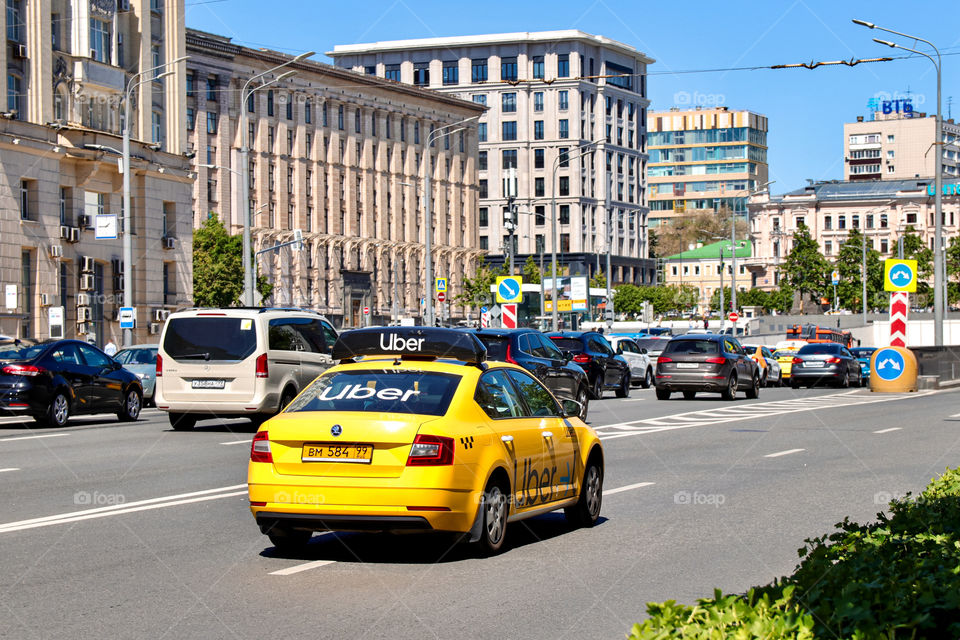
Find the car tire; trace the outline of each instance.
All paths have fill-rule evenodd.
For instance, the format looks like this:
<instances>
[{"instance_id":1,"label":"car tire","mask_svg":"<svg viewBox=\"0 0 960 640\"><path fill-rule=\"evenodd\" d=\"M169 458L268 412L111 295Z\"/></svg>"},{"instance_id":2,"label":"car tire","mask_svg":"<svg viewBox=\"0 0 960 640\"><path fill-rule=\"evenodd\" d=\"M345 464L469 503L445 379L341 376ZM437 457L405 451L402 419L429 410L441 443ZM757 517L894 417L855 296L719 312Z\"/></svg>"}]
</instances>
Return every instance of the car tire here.
<instances>
[{"instance_id":1,"label":"car tire","mask_svg":"<svg viewBox=\"0 0 960 640\"><path fill-rule=\"evenodd\" d=\"M190 414L176 413L169 413L168 417L171 427L176 431L189 431L194 429L197 419L194 415Z\"/></svg>"},{"instance_id":2,"label":"car tire","mask_svg":"<svg viewBox=\"0 0 960 640\"><path fill-rule=\"evenodd\" d=\"M746 397L749 399L754 399L758 398L761 386L759 376L758 374L754 374L753 379L753 383L751 387L746 390Z\"/></svg>"},{"instance_id":3,"label":"car tire","mask_svg":"<svg viewBox=\"0 0 960 640\"><path fill-rule=\"evenodd\" d=\"M587 389L584 385L579 385L576 396L576 400L581 406L581 410L579 416L582 421L586 421L588 411L589 401Z\"/></svg>"},{"instance_id":4,"label":"car tire","mask_svg":"<svg viewBox=\"0 0 960 640\"><path fill-rule=\"evenodd\" d=\"M122 408L117 414L119 420L125 422L134 422L139 418L143 405L142 395L134 388L129 388L126 393Z\"/></svg>"},{"instance_id":5,"label":"car tire","mask_svg":"<svg viewBox=\"0 0 960 640\"><path fill-rule=\"evenodd\" d=\"M769 383L768 379L769 373L768 369L764 368L763 370L763 374L760 381L761 386L765 387L769 385Z\"/></svg>"},{"instance_id":6,"label":"car tire","mask_svg":"<svg viewBox=\"0 0 960 640\"><path fill-rule=\"evenodd\" d=\"M602 399L603 393L603 372L598 372L593 384L591 392L593 396L593 398L598 400Z\"/></svg>"},{"instance_id":7,"label":"car tire","mask_svg":"<svg viewBox=\"0 0 960 640\"><path fill-rule=\"evenodd\" d=\"M484 492L481 511L483 519L479 543L484 554L491 555L498 553L503 548L509 513L509 499L503 488L496 479L491 479Z\"/></svg>"},{"instance_id":8,"label":"car tire","mask_svg":"<svg viewBox=\"0 0 960 640\"><path fill-rule=\"evenodd\" d=\"M843 376L837 380L837 386L843 389L846 389L850 387L849 371L844 371Z\"/></svg>"},{"instance_id":9,"label":"car tire","mask_svg":"<svg viewBox=\"0 0 960 640\"><path fill-rule=\"evenodd\" d=\"M691 400L695 399L696 395L696 391L694 390L686 390L682 392L684 400Z\"/></svg>"},{"instance_id":10,"label":"car tire","mask_svg":"<svg viewBox=\"0 0 960 640\"><path fill-rule=\"evenodd\" d=\"M629 373L624 373L621 382L620 386L616 389L616 397L621 398L625 398L629 397L631 386L631 378Z\"/></svg>"},{"instance_id":11,"label":"car tire","mask_svg":"<svg viewBox=\"0 0 960 640\"><path fill-rule=\"evenodd\" d=\"M790 387L795 390L800 388L800 382L794 379L792 379L790 383Z\"/></svg>"},{"instance_id":12,"label":"car tire","mask_svg":"<svg viewBox=\"0 0 960 640\"><path fill-rule=\"evenodd\" d=\"M280 399L279 407L277 413L282 412L285 407L291 403L297 394L289 389L285 389Z\"/></svg>"},{"instance_id":13,"label":"car tire","mask_svg":"<svg viewBox=\"0 0 960 640\"><path fill-rule=\"evenodd\" d=\"M67 424L70 414L70 404L69 399L64 392L57 392L50 404L45 414L36 418L38 422L46 426L57 427L63 427Z\"/></svg>"},{"instance_id":14,"label":"car tire","mask_svg":"<svg viewBox=\"0 0 960 640\"><path fill-rule=\"evenodd\" d=\"M778 377L776 385L778 387L783 387L784 385L784 381L782 371L778 374Z\"/></svg>"},{"instance_id":15,"label":"car tire","mask_svg":"<svg viewBox=\"0 0 960 640\"><path fill-rule=\"evenodd\" d=\"M274 526L267 534L271 542L279 553L284 554L296 554L302 552L309 543L313 532L300 530L290 529L279 526Z\"/></svg>"},{"instance_id":16,"label":"car tire","mask_svg":"<svg viewBox=\"0 0 960 640\"><path fill-rule=\"evenodd\" d=\"M658 400L669 400L671 395L670 391L666 389L656 388L656 396Z\"/></svg>"},{"instance_id":17,"label":"car tire","mask_svg":"<svg viewBox=\"0 0 960 640\"><path fill-rule=\"evenodd\" d=\"M729 401L735 400L738 382L736 374L731 374L727 381L726 388L721 393L723 399Z\"/></svg>"},{"instance_id":18,"label":"car tire","mask_svg":"<svg viewBox=\"0 0 960 640\"><path fill-rule=\"evenodd\" d=\"M649 388L653 385L654 381L653 373L651 368L647 368L643 379L641 383L641 387L645 389Z\"/></svg>"},{"instance_id":19,"label":"car tire","mask_svg":"<svg viewBox=\"0 0 960 640\"><path fill-rule=\"evenodd\" d=\"M579 497L576 504L563 510L569 524L579 527L589 528L595 525L599 517L602 504L603 468L596 458L591 458L586 466L581 483Z\"/></svg>"}]
</instances>

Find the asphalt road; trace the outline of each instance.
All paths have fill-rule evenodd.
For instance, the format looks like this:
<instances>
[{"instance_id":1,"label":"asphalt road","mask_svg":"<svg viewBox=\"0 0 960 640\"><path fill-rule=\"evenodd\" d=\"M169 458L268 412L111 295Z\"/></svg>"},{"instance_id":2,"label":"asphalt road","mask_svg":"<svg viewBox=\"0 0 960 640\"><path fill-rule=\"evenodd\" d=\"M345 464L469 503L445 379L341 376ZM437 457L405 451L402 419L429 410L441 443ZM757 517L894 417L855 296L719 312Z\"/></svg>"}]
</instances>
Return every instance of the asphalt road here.
<instances>
[{"instance_id":1,"label":"asphalt road","mask_svg":"<svg viewBox=\"0 0 960 640\"><path fill-rule=\"evenodd\" d=\"M884 395L858 390L764 389L757 401L722 402L716 394L693 400L656 401L652 389L591 403L590 421L603 436L607 462L602 520L593 530L571 530L558 513L511 526L504 554L483 560L462 545L451 549L436 537L333 533L316 537L304 557L278 557L246 509L245 478L252 427L244 421L204 422L191 434L170 431L164 414L149 409L137 424L119 424L114 417L74 419L65 429L35 429L32 423L0 418L0 638L506 638L621 637L644 615L645 601L671 599L690 602L717 587L738 592L792 571L805 538L824 533L845 516L870 521L892 496L920 490L928 480L960 457L958 392L948 391Z\"/></svg>"}]
</instances>

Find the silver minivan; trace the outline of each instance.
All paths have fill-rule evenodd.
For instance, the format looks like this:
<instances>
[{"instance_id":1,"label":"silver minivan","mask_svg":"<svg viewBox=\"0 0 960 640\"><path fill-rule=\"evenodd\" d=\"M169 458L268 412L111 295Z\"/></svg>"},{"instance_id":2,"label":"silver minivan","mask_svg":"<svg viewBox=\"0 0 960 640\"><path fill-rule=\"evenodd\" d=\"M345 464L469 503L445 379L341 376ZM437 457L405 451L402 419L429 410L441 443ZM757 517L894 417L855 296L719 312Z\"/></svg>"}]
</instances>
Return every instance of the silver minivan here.
<instances>
[{"instance_id":1,"label":"silver minivan","mask_svg":"<svg viewBox=\"0 0 960 640\"><path fill-rule=\"evenodd\" d=\"M214 309L197 308L171 313L162 331L157 359L155 402L159 409L168 412L170 423L175 430L190 430L201 419L249 416L256 424L276 414L316 377L332 365L330 354L338 333L324 316L310 310L278 308L230 308Z\"/></svg>"}]
</instances>

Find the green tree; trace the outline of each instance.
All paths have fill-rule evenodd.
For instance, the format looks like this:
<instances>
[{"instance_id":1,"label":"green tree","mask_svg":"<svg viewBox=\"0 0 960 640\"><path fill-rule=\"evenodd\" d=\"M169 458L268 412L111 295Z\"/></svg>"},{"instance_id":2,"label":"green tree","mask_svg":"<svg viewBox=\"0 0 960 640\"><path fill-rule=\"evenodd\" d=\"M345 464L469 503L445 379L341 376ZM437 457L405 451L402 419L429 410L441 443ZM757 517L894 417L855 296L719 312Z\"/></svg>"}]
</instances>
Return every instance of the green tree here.
<instances>
[{"instance_id":1,"label":"green tree","mask_svg":"<svg viewBox=\"0 0 960 640\"><path fill-rule=\"evenodd\" d=\"M801 313L803 313L803 295L808 294L818 300L827 289L827 280L829 273L829 264L820 252L818 243L811 237L809 229L801 223L793 236L793 248L786 257L782 271L786 277L787 284L801 294Z\"/></svg>"},{"instance_id":2,"label":"green tree","mask_svg":"<svg viewBox=\"0 0 960 640\"><path fill-rule=\"evenodd\" d=\"M497 268L492 268L485 263L485 259L482 255L478 260L475 278L463 277L463 292L454 297L454 303L471 307L493 304L493 294L489 289L495 284L497 276L507 275L508 265L502 265Z\"/></svg>"},{"instance_id":3,"label":"green tree","mask_svg":"<svg viewBox=\"0 0 960 640\"><path fill-rule=\"evenodd\" d=\"M863 236L858 229L852 229L841 247L836 262L836 268L840 276L840 282L837 289L841 307L855 311L862 309L863 286L862 270L863 266ZM867 249L866 263L867 273L867 303L868 307L876 306L877 299L881 296L883 289L883 265L879 253L871 247Z\"/></svg>"},{"instance_id":4,"label":"green tree","mask_svg":"<svg viewBox=\"0 0 960 640\"><path fill-rule=\"evenodd\" d=\"M789 313L793 306L794 294L794 290L784 283L780 288L772 291L768 301L768 307L764 309L769 312L776 311L779 313Z\"/></svg>"},{"instance_id":5,"label":"green tree","mask_svg":"<svg viewBox=\"0 0 960 640\"><path fill-rule=\"evenodd\" d=\"M641 314L643 309L643 303L645 299L643 295L643 290L648 288L629 284L618 285L614 290L614 308L617 313L623 313L629 315L634 315Z\"/></svg>"},{"instance_id":6,"label":"green tree","mask_svg":"<svg viewBox=\"0 0 960 640\"><path fill-rule=\"evenodd\" d=\"M523 279L524 283L537 284L541 284L541 272L539 267L534 260L532 256L528 256L523 267Z\"/></svg>"},{"instance_id":7,"label":"green tree","mask_svg":"<svg viewBox=\"0 0 960 640\"><path fill-rule=\"evenodd\" d=\"M909 225L901 236L903 242L904 258L907 259L917 260L917 280L925 280L931 277L933 272L933 252L916 231L912 225Z\"/></svg>"},{"instance_id":8,"label":"green tree","mask_svg":"<svg viewBox=\"0 0 960 640\"><path fill-rule=\"evenodd\" d=\"M193 233L193 275L194 305L210 307L225 307L239 304L243 291L242 238L241 234L231 235L217 216L211 213L201 227ZM268 298L274 289L265 276L257 275L257 289L263 298Z\"/></svg>"},{"instance_id":9,"label":"green tree","mask_svg":"<svg viewBox=\"0 0 960 640\"><path fill-rule=\"evenodd\" d=\"M648 256L651 260L660 257L659 248L659 235L655 229L648 229Z\"/></svg>"},{"instance_id":10,"label":"green tree","mask_svg":"<svg viewBox=\"0 0 960 640\"><path fill-rule=\"evenodd\" d=\"M599 288L605 288L607 285L607 280L605 274L601 271L596 273L594 277L590 279L589 286Z\"/></svg>"}]
</instances>

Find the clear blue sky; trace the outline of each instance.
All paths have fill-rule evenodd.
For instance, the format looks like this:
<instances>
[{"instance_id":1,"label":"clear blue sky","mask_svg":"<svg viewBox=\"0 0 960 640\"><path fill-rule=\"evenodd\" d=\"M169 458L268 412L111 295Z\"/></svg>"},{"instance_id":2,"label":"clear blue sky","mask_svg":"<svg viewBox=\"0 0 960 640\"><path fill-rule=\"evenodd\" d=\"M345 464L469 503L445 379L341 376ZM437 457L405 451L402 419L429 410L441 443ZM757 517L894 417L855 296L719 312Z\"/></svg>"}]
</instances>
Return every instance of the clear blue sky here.
<instances>
[{"instance_id":1,"label":"clear blue sky","mask_svg":"<svg viewBox=\"0 0 960 640\"><path fill-rule=\"evenodd\" d=\"M868 112L867 101L879 94L912 94L916 109L934 113L936 101L936 73L926 58L808 70L804 69L682 73L687 71L910 54L874 43L871 38L892 39L911 47L913 42L852 24L853 17L931 40L943 53L943 114L948 117L948 96L954 96L953 117L960 121L960 5L955 1L927 0L921 3L878 1L867 3L831 0L762 1L733 3L692 0L683 3L603 0L532 2L489 0L478 2L392 0L355 2L318 0L185 0L188 26L233 38L239 44L291 52L318 51L317 59L329 62L322 54L338 44L427 37L575 28L630 44L658 61L649 67L648 88L653 110L681 106L683 102L725 105L732 109L750 109L769 117L769 162L774 194L804 186L806 179L842 179L842 124Z\"/></svg>"}]
</instances>

